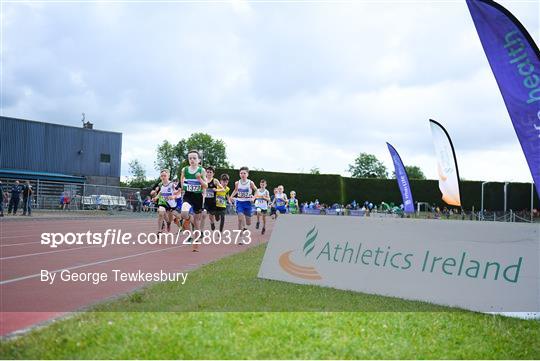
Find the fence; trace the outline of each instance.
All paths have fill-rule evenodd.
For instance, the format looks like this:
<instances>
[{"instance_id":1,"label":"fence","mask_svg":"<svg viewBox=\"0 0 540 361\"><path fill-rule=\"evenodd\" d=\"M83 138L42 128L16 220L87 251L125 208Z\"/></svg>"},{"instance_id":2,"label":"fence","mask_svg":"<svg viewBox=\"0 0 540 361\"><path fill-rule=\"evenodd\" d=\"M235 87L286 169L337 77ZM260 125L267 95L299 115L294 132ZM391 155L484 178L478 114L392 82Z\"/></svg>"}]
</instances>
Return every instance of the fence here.
<instances>
[{"instance_id":1,"label":"fence","mask_svg":"<svg viewBox=\"0 0 540 361\"><path fill-rule=\"evenodd\" d=\"M133 188L98 185L67 183L34 180L30 182L33 189L32 200L32 209L95 210L114 210L125 211L140 210L146 194L144 190ZM539 221L539 213L533 214L526 210L516 212L512 210L505 212L500 211L468 212L455 213L449 215L442 212L437 213L431 210L428 203L420 202L425 208L425 212L418 212L413 217L469 220L484 221L515 222L524 222ZM302 212L306 214L339 215L352 216L367 216L364 210L341 208L325 208L324 210L303 208ZM6 179L0 179L3 183L4 193L3 201L6 209L9 201L9 190L15 181ZM396 217L402 215L395 212L376 209L368 215L373 217L388 216ZM234 213L228 206L228 214Z\"/></svg>"},{"instance_id":2,"label":"fence","mask_svg":"<svg viewBox=\"0 0 540 361\"><path fill-rule=\"evenodd\" d=\"M320 175L300 173L288 173L261 171L250 171L250 177L257 185L260 179L266 179L270 190L279 185L284 185L286 191L295 190L299 201L312 200L318 199L321 203L332 204L336 202L340 204L347 204L353 201L362 202L366 200L378 205L382 202L399 204L403 201L395 179L351 178L336 175ZM482 181L462 181L460 183L460 192L463 209L481 209L481 205L485 209L501 211L505 209L504 200L504 182L490 182L484 186L484 200L482 204ZM444 207L438 185L438 180L420 180L410 179L410 186L414 199ZM531 183L511 183L507 186L506 209L522 210L531 208ZM228 173L233 179L238 174L238 170L226 169L217 169L216 174ZM540 208L538 193L533 196L534 208Z\"/></svg>"},{"instance_id":3,"label":"fence","mask_svg":"<svg viewBox=\"0 0 540 361\"><path fill-rule=\"evenodd\" d=\"M131 210L136 209L141 206L140 198L140 189L132 188L98 185L81 184L31 180L30 183L33 190L31 197L32 209L39 209L89 210ZM6 207L9 202L10 192L11 187L15 182L10 179L1 179L4 190L4 195L2 199Z\"/></svg>"}]
</instances>

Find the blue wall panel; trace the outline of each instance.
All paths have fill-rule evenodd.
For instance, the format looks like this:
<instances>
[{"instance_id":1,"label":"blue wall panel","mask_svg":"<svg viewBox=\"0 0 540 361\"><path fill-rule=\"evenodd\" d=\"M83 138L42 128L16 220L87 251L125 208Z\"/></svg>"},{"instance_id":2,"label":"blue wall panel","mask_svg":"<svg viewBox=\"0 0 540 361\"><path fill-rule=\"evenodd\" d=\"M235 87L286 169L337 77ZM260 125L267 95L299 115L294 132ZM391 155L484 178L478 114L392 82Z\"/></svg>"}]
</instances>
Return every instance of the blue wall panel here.
<instances>
[{"instance_id":1,"label":"blue wall panel","mask_svg":"<svg viewBox=\"0 0 540 361\"><path fill-rule=\"evenodd\" d=\"M122 134L120 133L80 128L6 117L0 117L0 168L59 173L82 176L92 175L97 176L120 177ZM110 154L110 164L104 164L100 162L101 153Z\"/></svg>"}]
</instances>

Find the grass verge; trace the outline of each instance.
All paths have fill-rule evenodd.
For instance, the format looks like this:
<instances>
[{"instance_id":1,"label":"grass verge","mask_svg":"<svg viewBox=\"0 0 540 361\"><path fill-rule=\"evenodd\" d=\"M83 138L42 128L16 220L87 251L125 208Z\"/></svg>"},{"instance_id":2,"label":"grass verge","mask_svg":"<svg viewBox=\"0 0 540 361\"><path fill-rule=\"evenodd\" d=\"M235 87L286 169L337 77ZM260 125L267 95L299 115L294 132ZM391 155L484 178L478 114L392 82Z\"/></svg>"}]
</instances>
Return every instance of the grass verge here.
<instances>
[{"instance_id":1,"label":"grass verge","mask_svg":"<svg viewBox=\"0 0 540 361\"><path fill-rule=\"evenodd\" d=\"M2 340L0 344L0 359L34 358L57 359L73 358L124 359L140 358L155 359L246 359L342 358L379 359L406 358L540 359L540 321L522 320L446 308L425 303L310 286L257 279L256 275L264 252L264 246L260 246L207 265L189 274L187 283L182 286L177 283L158 283L115 301L97 305L93 310L33 331L22 337L11 340ZM250 312L246 311L275 311L271 312ZM297 312L277 312L282 310Z\"/></svg>"}]
</instances>

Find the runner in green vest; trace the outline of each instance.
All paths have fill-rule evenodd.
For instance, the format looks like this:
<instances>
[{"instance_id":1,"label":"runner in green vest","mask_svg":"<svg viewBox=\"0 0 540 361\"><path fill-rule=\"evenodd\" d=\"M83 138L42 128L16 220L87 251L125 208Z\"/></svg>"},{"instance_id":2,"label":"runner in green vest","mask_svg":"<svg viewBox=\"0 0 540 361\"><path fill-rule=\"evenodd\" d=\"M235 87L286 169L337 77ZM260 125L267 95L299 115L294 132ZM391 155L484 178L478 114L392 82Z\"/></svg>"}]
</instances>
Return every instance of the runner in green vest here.
<instances>
[{"instance_id":1,"label":"runner in green vest","mask_svg":"<svg viewBox=\"0 0 540 361\"><path fill-rule=\"evenodd\" d=\"M290 200L289 198L288 203L289 213L292 214L298 214L299 206L298 201L296 198L296 193L295 191L291 191L290 194Z\"/></svg>"},{"instance_id":2,"label":"runner in green vest","mask_svg":"<svg viewBox=\"0 0 540 361\"><path fill-rule=\"evenodd\" d=\"M188 152L189 166L184 167L181 171L181 184L184 191L181 215L184 220L184 230L189 229L189 216L190 209L193 209L194 214L193 221L195 230L201 231L200 224L201 216L201 212L203 208L203 190L207 188L206 172L202 166L200 166L200 156L197 150L192 150ZM198 252L198 244L193 243L193 252ZM186 227L186 222L188 223L188 227Z\"/></svg>"}]
</instances>

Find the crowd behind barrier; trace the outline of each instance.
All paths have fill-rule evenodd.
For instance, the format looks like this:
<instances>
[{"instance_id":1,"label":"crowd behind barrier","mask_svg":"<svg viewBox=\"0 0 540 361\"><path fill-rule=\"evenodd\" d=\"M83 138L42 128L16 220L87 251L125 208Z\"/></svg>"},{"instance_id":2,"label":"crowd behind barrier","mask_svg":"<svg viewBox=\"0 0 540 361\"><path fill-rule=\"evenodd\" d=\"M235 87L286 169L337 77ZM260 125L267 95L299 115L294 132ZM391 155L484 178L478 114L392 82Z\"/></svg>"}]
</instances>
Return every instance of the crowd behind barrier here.
<instances>
[{"instance_id":1,"label":"crowd behind barrier","mask_svg":"<svg viewBox=\"0 0 540 361\"><path fill-rule=\"evenodd\" d=\"M106 210L142 212L154 212L156 208L150 197L150 190L135 188L98 185L49 182L33 180L16 183L14 180L0 179L2 189L0 207L0 214L5 214L11 208L12 213L31 215L31 209L90 210ZM316 200L300 202L299 213L314 215L352 216L419 217L433 219L454 219L488 221L523 222L539 221L540 214L537 209L531 210L510 210L506 212L488 210L478 211L418 202L414 207L419 211L411 215L404 213L403 206L384 202L374 204L368 200L361 202L353 201L346 205L337 203L329 205ZM227 205L227 214L235 214L234 204ZM19 196L13 197L13 187L19 187ZM253 205L253 214L257 210Z\"/></svg>"},{"instance_id":2,"label":"crowd behind barrier","mask_svg":"<svg viewBox=\"0 0 540 361\"><path fill-rule=\"evenodd\" d=\"M0 179L1 186L0 199L0 213L21 213L17 210L28 210L24 215L30 215L32 209L51 210L55 209L67 211L74 210L117 210L121 211L142 209L142 200L140 196L140 189L134 188L99 185L66 183L31 180L18 182L10 179ZM29 195L24 197L25 193Z\"/></svg>"}]
</instances>

